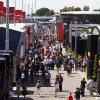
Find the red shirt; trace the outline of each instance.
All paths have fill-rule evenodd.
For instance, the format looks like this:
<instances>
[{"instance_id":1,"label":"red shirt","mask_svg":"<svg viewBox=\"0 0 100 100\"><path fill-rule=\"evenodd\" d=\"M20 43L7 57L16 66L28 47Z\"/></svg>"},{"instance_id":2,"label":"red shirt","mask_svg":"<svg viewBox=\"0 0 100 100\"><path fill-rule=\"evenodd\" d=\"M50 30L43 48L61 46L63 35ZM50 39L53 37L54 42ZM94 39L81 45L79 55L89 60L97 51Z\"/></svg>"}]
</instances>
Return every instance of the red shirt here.
<instances>
[{"instance_id":1,"label":"red shirt","mask_svg":"<svg viewBox=\"0 0 100 100\"><path fill-rule=\"evenodd\" d=\"M43 54L44 52L44 48L43 47L41 51L42 51Z\"/></svg>"},{"instance_id":2,"label":"red shirt","mask_svg":"<svg viewBox=\"0 0 100 100\"><path fill-rule=\"evenodd\" d=\"M70 96L68 96L68 100L73 100L73 98L70 94Z\"/></svg>"},{"instance_id":3,"label":"red shirt","mask_svg":"<svg viewBox=\"0 0 100 100\"><path fill-rule=\"evenodd\" d=\"M50 53L49 52L48 48L46 51L46 54Z\"/></svg>"}]
</instances>

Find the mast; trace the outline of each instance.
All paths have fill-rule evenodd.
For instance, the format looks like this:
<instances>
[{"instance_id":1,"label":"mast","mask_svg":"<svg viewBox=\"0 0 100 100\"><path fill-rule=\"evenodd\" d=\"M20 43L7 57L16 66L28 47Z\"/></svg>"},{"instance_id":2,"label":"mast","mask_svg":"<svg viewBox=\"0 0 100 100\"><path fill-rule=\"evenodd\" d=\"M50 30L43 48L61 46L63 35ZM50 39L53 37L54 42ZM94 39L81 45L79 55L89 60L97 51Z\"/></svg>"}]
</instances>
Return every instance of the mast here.
<instances>
[{"instance_id":1,"label":"mast","mask_svg":"<svg viewBox=\"0 0 100 100\"><path fill-rule=\"evenodd\" d=\"M21 15L22 22L23 24L23 0L22 1L22 17Z\"/></svg>"},{"instance_id":2,"label":"mast","mask_svg":"<svg viewBox=\"0 0 100 100\"><path fill-rule=\"evenodd\" d=\"M31 23L32 23L33 11L33 4L32 2L31 14Z\"/></svg>"},{"instance_id":3,"label":"mast","mask_svg":"<svg viewBox=\"0 0 100 100\"><path fill-rule=\"evenodd\" d=\"M6 50L9 50L9 0L6 0Z\"/></svg>"},{"instance_id":4,"label":"mast","mask_svg":"<svg viewBox=\"0 0 100 100\"><path fill-rule=\"evenodd\" d=\"M15 13L16 7L16 0L15 0L15 4L14 15L14 25L16 25L16 11Z\"/></svg>"},{"instance_id":5,"label":"mast","mask_svg":"<svg viewBox=\"0 0 100 100\"><path fill-rule=\"evenodd\" d=\"M28 26L29 24L29 3L28 5Z\"/></svg>"},{"instance_id":6,"label":"mast","mask_svg":"<svg viewBox=\"0 0 100 100\"><path fill-rule=\"evenodd\" d=\"M35 6L34 10L35 8L34 19L34 23L36 19L36 0L35 1Z\"/></svg>"},{"instance_id":7,"label":"mast","mask_svg":"<svg viewBox=\"0 0 100 100\"><path fill-rule=\"evenodd\" d=\"M26 11L26 4L25 2L24 11ZM26 25L26 21L25 19L25 23Z\"/></svg>"}]
</instances>

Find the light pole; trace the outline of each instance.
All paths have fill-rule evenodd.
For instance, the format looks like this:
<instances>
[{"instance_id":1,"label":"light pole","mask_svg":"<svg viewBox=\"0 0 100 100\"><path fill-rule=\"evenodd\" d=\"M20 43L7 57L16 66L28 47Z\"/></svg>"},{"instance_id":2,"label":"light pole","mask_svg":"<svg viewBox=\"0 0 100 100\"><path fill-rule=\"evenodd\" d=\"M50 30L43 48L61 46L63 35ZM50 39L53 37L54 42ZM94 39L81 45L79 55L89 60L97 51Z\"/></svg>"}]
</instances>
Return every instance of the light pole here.
<instances>
[{"instance_id":1,"label":"light pole","mask_svg":"<svg viewBox=\"0 0 100 100\"><path fill-rule=\"evenodd\" d=\"M29 3L28 6L28 15L29 13L28 18L28 26L29 24L30 17L29 10Z\"/></svg>"},{"instance_id":2,"label":"light pole","mask_svg":"<svg viewBox=\"0 0 100 100\"><path fill-rule=\"evenodd\" d=\"M36 14L36 0L35 1L35 13L34 20L35 22Z\"/></svg>"},{"instance_id":3,"label":"light pole","mask_svg":"<svg viewBox=\"0 0 100 100\"><path fill-rule=\"evenodd\" d=\"M15 4L14 15L14 25L16 25L16 10L15 12L16 8L16 0L15 0Z\"/></svg>"},{"instance_id":4,"label":"light pole","mask_svg":"<svg viewBox=\"0 0 100 100\"><path fill-rule=\"evenodd\" d=\"M9 50L9 0L6 0L6 50Z\"/></svg>"},{"instance_id":5,"label":"light pole","mask_svg":"<svg viewBox=\"0 0 100 100\"><path fill-rule=\"evenodd\" d=\"M70 47L72 50L72 20L70 23L69 32L69 37Z\"/></svg>"},{"instance_id":6,"label":"light pole","mask_svg":"<svg viewBox=\"0 0 100 100\"><path fill-rule=\"evenodd\" d=\"M32 2L31 14L31 23L34 23L32 22L33 14L33 4Z\"/></svg>"},{"instance_id":7,"label":"light pole","mask_svg":"<svg viewBox=\"0 0 100 100\"><path fill-rule=\"evenodd\" d=\"M77 27L76 16L75 18L75 50L77 56Z\"/></svg>"},{"instance_id":8,"label":"light pole","mask_svg":"<svg viewBox=\"0 0 100 100\"><path fill-rule=\"evenodd\" d=\"M36 0L35 1L35 16L36 14Z\"/></svg>"},{"instance_id":9,"label":"light pole","mask_svg":"<svg viewBox=\"0 0 100 100\"><path fill-rule=\"evenodd\" d=\"M23 0L22 1L22 13L21 18L23 24Z\"/></svg>"}]
</instances>

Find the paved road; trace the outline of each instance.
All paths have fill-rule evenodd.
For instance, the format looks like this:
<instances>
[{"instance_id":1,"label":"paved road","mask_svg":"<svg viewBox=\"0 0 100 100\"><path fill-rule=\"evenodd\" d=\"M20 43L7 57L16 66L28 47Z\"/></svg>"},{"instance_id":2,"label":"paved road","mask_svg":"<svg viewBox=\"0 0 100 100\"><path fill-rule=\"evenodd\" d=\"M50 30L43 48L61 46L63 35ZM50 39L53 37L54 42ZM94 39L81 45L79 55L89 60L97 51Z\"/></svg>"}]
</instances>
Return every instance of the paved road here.
<instances>
[{"instance_id":1,"label":"paved road","mask_svg":"<svg viewBox=\"0 0 100 100\"><path fill-rule=\"evenodd\" d=\"M63 67L62 70L60 72L62 75L64 79L63 86L63 91L58 93L58 97L56 98L54 98L54 81L56 74L57 74L56 69L52 71L51 72L51 87L42 87L41 90L41 95L39 98L37 95L36 89L35 85L37 80L40 79L43 83L41 75L41 72L39 78L34 78L34 82L30 82L30 78L29 81L27 83L28 96L27 94L26 99L27 100L38 100L36 99L41 100L48 100L46 99L53 100L51 99L60 100L66 100L66 98L68 95L70 91L71 91L73 95L74 95L74 94L76 87L79 87L80 86L80 82L82 79L82 77L78 71L73 71L71 77L68 77L66 71L63 71ZM96 99L95 97L90 97L89 94L88 90L86 88L85 94L86 96L85 97L81 97L81 100L88 100L86 99L91 100L96 100ZM21 96L21 91L20 93L20 100L24 100L22 94ZM13 100L17 100L17 98L15 94L15 99ZM97 99L99 100L100 100L98 97Z\"/></svg>"},{"instance_id":2,"label":"paved road","mask_svg":"<svg viewBox=\"0 0 100 100\"><path fill-rule=\"evenodd\" d=\"M56 99L54 96L54 83L55 77L57 73L56 68L54 69L56 70L52 70L51 73L51 87L47 87L43 86L41 89L41 95L39 98L37 95L37 90L35 86L38 79L42 80L40 81L43 82L41 75L41 72L39 78L34 78L34 82L31 82L30 80L30 76L29 78L29 82L28 80L27 85L28 95L26 96L26 100L54 100L52 99L59 100L66 100L66 99L69 94L69 92L72 92L73 97L74 95L74 93L76 89L76 87L79 87L80 85L80 81L83 79L81 78L86 76L82 73L78 71L73 71L71 76L69 77L67 76L67 72L63 70L63 67L60 72L62 75L64 80L63 85L63 91L58 93L58 97ZM85 93L86 96L85 97L81 97L81 100L100 100L100 98L96 97L90 97L89 94L88 90L86 88ZM20 98L19 100L23 100L24 100L22 95L21 94L22 94L20 91ZM16 94L14 100L17 100L19 99L17 99ZM63 54L65 54L65 49L63 49Z\"/></svg>"}]
</instances>

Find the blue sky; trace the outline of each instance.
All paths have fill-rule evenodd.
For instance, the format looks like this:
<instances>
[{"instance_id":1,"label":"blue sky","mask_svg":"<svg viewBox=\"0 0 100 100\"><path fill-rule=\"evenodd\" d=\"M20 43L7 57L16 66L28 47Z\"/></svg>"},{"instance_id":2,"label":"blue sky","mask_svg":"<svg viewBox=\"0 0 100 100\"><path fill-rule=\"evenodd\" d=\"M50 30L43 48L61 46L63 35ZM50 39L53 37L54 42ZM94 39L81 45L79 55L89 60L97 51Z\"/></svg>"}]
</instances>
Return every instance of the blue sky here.
<instances>
[{"instance_id":1,"label":"blue sky","mask_svg":"<svg viewBox=\"0 0 100 100\"><path fill-rule=\"evenodd\" d=\"M96 8L97 9L99 9L100 7L100 0L36 0L36 9L38 9L44 7L48 7L46 8L52 9L56 12L59 12L60 9L66 6L69 7L70 6L79 7L83 8L86 4L87 5L92 9L89 10L92 10ZM32 2L33 4L33 12L35 12L35 8L34 10L35 6L35 0L23 0L24 1L23 5L24 3L23 8L28 14L28 5L30 5L29 8L29 12L31 12ZM16 9L22 9L22 5L21 2L22 0L16 0ZM10 6L14 6L14 0L8 0L10 1L9 5L10 3ZM6 0L0 0L0 1L4 1L6 6ZM25 6L26 4L26 8Z\"/></svg>"}]
</instances>

